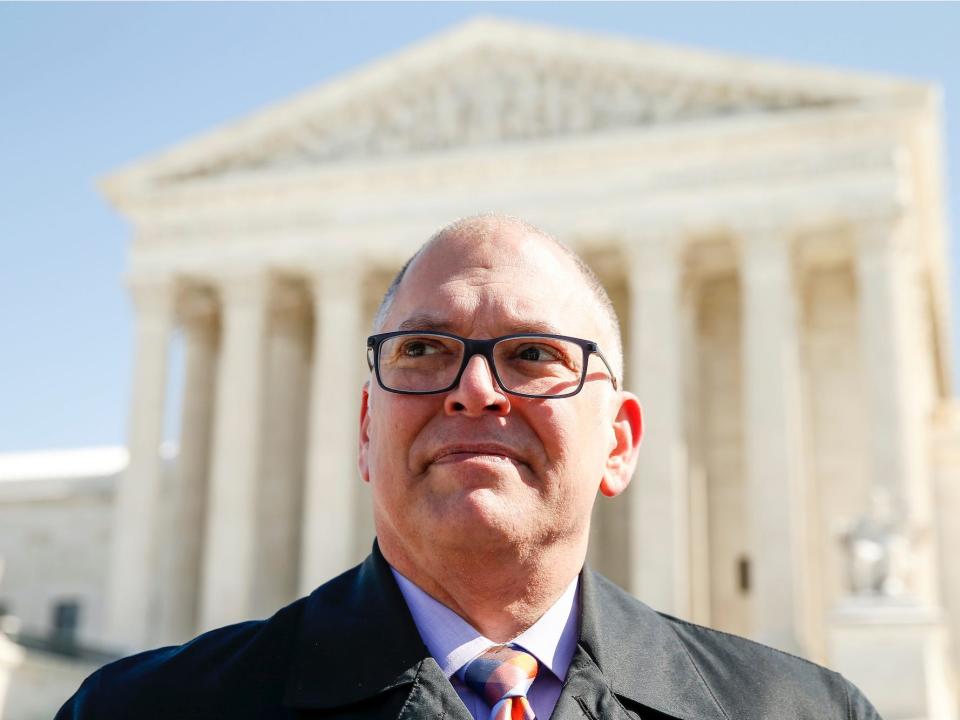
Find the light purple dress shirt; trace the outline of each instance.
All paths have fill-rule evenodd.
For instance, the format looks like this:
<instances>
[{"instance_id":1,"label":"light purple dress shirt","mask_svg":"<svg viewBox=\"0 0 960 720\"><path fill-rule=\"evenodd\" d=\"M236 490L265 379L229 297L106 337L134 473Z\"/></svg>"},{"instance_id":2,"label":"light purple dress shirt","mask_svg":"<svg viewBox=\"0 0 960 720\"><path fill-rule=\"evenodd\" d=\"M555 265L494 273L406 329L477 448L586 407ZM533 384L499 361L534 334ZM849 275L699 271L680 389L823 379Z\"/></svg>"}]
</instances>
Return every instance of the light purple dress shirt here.
<instances>
[{"instance_id":1,"label":"light purple dress shirt","mask_svg":"<svg viewBox=\"0 0 960 720\"><path fill-rule=\"evenodd\" d=\"M456 674L463 665L492 646L500 644L485 637L453 611L429 595L415 584L391 567L425 645L449 680L475 720L488 720L490 709L485 702L464 684ZM563 683L575 650L578 636L579 603L577 590L579 577L575 577L560 597L535 624L511 641L536 657L540 665L537 676L527 696L537 718L546 720L550 717L560 695Z\"/></svg>"}]
</instances>

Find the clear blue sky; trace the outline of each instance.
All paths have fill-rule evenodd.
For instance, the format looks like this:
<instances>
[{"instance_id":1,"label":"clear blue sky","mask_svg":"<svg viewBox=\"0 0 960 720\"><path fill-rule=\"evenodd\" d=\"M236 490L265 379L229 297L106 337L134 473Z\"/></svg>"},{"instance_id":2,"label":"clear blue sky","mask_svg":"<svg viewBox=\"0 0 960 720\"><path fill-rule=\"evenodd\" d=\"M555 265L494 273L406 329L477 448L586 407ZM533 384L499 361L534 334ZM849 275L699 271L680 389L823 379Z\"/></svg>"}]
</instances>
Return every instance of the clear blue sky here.
<instances>
[{"instance_id":1,"label":"clear blue sky","mask_svg":"<svg viewBox=\"0 0 960 720\"><path fill-rule=\"evenodd\" d=\"M916 77L941 83L946 92L949 172L956 178L960 104L960 7L951 3L775 3L633 3L197 4L20 4L0 4L0 452L124 443L132 353L132 313L120 282L130 230L95 191L94 181L117 167L314 86L330 78L480 13L740 54ZM949 187L951 227L958 228L956 188Z\"/></svg>"}]
</instances>

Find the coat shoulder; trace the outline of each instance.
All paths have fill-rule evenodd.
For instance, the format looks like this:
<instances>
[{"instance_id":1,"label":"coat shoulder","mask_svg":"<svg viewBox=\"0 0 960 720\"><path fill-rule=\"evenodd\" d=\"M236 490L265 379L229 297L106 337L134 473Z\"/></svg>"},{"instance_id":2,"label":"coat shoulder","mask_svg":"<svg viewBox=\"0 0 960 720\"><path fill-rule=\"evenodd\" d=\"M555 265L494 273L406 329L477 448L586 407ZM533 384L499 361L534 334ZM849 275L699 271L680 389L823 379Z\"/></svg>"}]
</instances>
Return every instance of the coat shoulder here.
<instances>
[{"instance_id":1,"label":"coat shoulder","mask_svg":"<svg viewBox=\"0 0 960 720\"><path fill-rule=\"evenodd\" d=\"M730 717L777 717L787 707L795 708L796 717L880 720L877 712L856 687L839 673L800 657L736 635L699 625L662 613L658 613L676 634L706 684Z\"/></svg>"},{"instance_id":2,"label":"coat shoulder","mask_svg":"<svg viewBox=\"0 0 960 720\"><path fill-rule=\"evenodd\" d=\"M158 648L126 657L105 665L87 678L76 693L61 710L56 719L104 717L210 717L209 701L217 699L216 715L235 707L249 713L251 702L258 703L271 697L275 703L282 693L285 675L305 599L301 599L282 609L268 619L243 622L209 631L182 645Z\"/></svg>"},{"instance_id":3,"label":"coat shoulder","mask_svg":"<svg viewBox=\"0 0 960 720\"><path fill-rule=\"evenodd\" d=\"M304 618L310 605L315 613L338 609L354 590L358 568L354 568L320 586L308 597L301 598L280 610L268 619L247 621L211 630L182 645L158 648L126 657L105 665L88 677L58 713L56 720L102 718L123 718L216 717L230 715L244 717L274 716L281 705L290 668L297 658Z\"/></svg>"},{"instance_id":4,"label":"coat shoulder","mask_svg":"<svg viewBox=\"0 0 960 720\"><path fill-rule=\"evenodd\" d=\"M118 660L93 673L59 711L56 720L81 720L129 718L145 719L295 718L298 707L330 707L335 699L353 700L358 691L357 664L348 661L355 645L377 649L376 658L387 666L386 679L371 671L364 677L376 686L397 679L390 662L400 663L405 668L422 659L419 648L410 649L417 632L408 618L397 619L399 594L386 563L379 556L375 545L374 553L362 564L321 585L308 596L295 601L266 620L249 621L213 630L179 646L160 648ZM385 643L387 638L396 641L405 620L411 629L398 643Z\"/></svg>"}]
</instances>

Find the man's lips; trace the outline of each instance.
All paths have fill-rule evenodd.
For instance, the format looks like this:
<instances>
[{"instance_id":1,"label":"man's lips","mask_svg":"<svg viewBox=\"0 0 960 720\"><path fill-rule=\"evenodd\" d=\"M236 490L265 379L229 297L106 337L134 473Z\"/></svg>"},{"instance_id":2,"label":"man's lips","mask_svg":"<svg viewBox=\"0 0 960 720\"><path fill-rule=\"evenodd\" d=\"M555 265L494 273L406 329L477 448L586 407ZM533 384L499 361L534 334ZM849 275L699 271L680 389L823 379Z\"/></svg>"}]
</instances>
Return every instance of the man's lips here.
<instances>
[{"instance_id":1,"label":"man's lips","mask_svg":"<svg viewBox=\"0 0 960 720\"><path fill-rule=\"evenodd\" d=\"M486 458L524 464L525 462L516 451L511 448L499 444L481 443L470 443L446 446L437 452L433 454L429 464L442 464L462 461L474 458Z\"/></svg>"}]
</instances>

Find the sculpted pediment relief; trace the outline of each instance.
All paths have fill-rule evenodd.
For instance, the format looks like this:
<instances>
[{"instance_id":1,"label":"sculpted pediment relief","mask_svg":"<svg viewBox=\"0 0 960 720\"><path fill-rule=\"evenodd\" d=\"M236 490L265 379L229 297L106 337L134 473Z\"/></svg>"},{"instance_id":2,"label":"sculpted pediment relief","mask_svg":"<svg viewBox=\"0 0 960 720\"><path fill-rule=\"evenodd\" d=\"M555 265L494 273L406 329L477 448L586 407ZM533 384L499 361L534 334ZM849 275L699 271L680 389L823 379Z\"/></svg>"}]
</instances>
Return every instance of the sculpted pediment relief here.
<instances>
[{"instance_id":1,"label":"sculpted pediment relief","mask_svg":"<svg viewBox=\"0 0 960 720\"><path fill-rule=\"evenodd\" d=\"M800 70L801 82L771 80L768 75L739 71L764 65L718 57L719 70L712 69L707 55L670 49L651 49L640 43L597 38L498 21L475 21L358 73L326 85L296 101L268 110L237 127L190 144L155 162L139 166L153 185L277 169L292 169L352 161L441 152L448 149L582 135L743 114L771 113L844 104L858 99L847 84L818 83Z\"/></svg>"}]
</instances>

